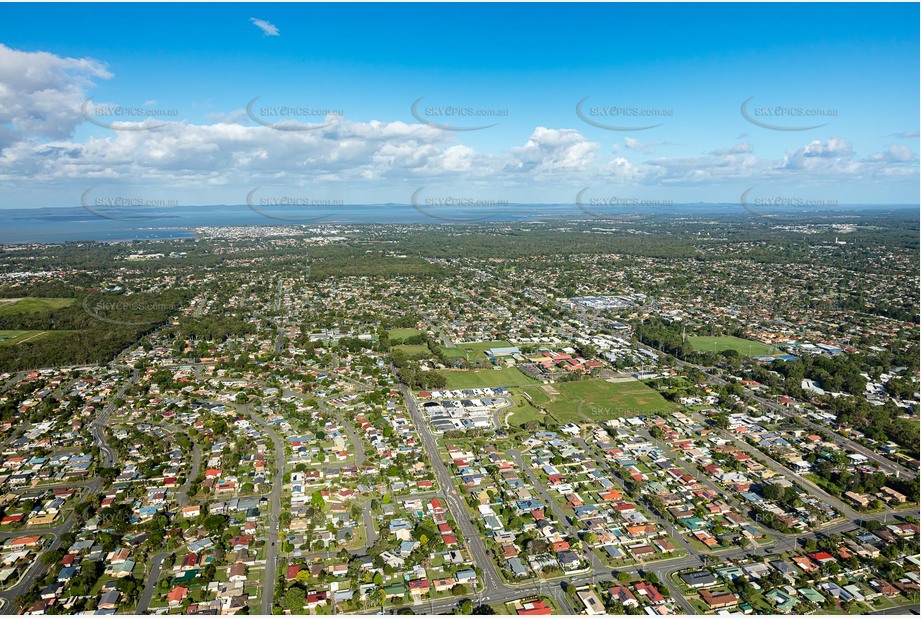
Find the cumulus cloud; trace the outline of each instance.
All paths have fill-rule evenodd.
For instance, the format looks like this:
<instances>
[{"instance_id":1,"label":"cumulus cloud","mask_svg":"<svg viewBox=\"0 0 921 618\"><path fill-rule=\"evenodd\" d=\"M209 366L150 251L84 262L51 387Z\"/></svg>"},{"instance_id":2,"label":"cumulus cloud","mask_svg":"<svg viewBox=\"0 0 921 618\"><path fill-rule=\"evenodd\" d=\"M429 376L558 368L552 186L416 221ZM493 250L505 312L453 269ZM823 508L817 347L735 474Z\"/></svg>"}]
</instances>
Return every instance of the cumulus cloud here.
<instances>
[{"instance_id":1,"label":"cumulus cloud","mask_svg":"<svg viewBox=\"0 0 921 618\"><path fill-rule=\"evenodd\" d=\"M531 193L572 183L598 185L608 182L639 187L702 186L746 182L784 182L791 178L835 184L857 181L900 181L918 177L918 157L911 147L899 142L858 154L851 143L842 137L808 141L775 158L756 157L751 141L742 139L696 156L653 156L657 148L676 145L665 141L646 143L627 135L607 153L575 129L540 126L515 144L489 153L462 142L468 137L420 123L380 120L359 121L337 115L332 125L308 131L282 131L257 124L241 110L215 110L201 123L166 118L148 119L163 126L151 131L99 131L80 141L72 139L74 129L85 120L80 111L95 81L112 77L103 64L90 58L66 58L43 52L22 52L0 45L0 180L11 186L59 186L84 187L96 180L133 182L184 187L251 187L263 182L324 183L341 187L367 181L370 187L395 186L420 180L459 185L518 187Z\"/></svg>"},{"instance_id":2,"label":"cumulus cloud","mask_svg":"<svg viewBox=\"0 0 921 618\"><path fill-rule=\"evenodd\" d=\"M265 20L260 19L256 18L251 18L251 23L261 30L265 36L280 36L279 29L273 24Z\"/></svg>"},{"instance_id":3,"label":"cumulus cloud","mask_svg":"<svg viewBox=\"0 0 921 618\"><path fill-rule=\"evenodd\" d=\"M108 79L112 76L102 63L93 59L61 57L47 52L26 52L12 49L0 43L0 149L16 141L35 137L57 139L68 137L84 119L81 113L81 106L87 98L86 92L94 83L93 79Z\"/></svg>"},{"instance_id":4,"label":"cumulus cloud","mask_svg":"<svg viewBox=\"0 0 921 618\"><path fill-rule=\"evenodd\" d=\"M915 158L914 153L910 147L896 144L890 144L886 151L872 154L868 159L869 161L878 162L898 163L911 162Z\"/></svg>"},{"instance_id":5,"label":"cumulus cloud","mask_svg":"<svg viewBox=\"0 0 921 618\"><path fill-rule=\"evenodd\" d=\"M540 126L536 128L524 146L509 149L514 160L505 168L511 171L530 172L538 175L563 171L570 171L584 169L592 162L599 147L597 143L588 141L575 129L553 129Z\"/></svg>"},{"instance_id":6,"label":"cumulus cloud","mask_svg":"<svg viewBox=\"0 0 921 618\"><path fill-rule=\"evenodd\" d=\"M780 167L789 170L820 172L840 171L838 172L856 171L856 163L853 159L853 148L851 143L839 137L833 137L824 142L815 139L804 146L788 152L781 163Z\"/></svg>"}]
</instances>

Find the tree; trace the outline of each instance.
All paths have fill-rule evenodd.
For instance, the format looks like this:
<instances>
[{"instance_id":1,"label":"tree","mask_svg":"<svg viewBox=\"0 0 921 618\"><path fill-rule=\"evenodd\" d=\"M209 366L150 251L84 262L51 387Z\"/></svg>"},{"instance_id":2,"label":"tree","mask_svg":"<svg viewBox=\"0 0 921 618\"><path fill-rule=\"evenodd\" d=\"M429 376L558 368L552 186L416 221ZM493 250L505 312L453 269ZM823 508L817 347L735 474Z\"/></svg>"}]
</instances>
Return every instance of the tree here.
<instances>
[{"instance_id":1,"label":"tree","mask_svg":"<svg viewBox=\"0 0 921 618\"><path fill-rule=\"evenodd\" d=\"M223 531L226 524L226 518L221 515L209 515L204 520L203 525L207 530L213 534Z\"/></svg>"},{"instance_id":2,"label":"tree","mask_svg":"<svg viewBox=\"0 0 921 618\"><path fill-rule=\"evenodd\" d=\"M473 613L473 603L470 599L466 599L460 603L460 609L461 613L465 615L469 615Z\"/></svg>"},{"instance_id":3,"label":"tree","mask_svg":"<svg viewBox=\"0 0 921 618\"><path fill-rule=\"evenodd\" d=\"M306 594L304 589L297 586L293 586L286 591L283 602L285 608L293 611L296 610L302 610L306 600Z\"/></svg>"},{"instance_id":4,"label":"tree","mask_svg":"<svg viewBox=\"0 0 921 618\"><path fill-rule=\"evenodd\" d=\"M295 578L298 583L305 584L310 580L311 576L310 571L306 569L302 569L296 574Z\"/></svg>"}]
</instances>

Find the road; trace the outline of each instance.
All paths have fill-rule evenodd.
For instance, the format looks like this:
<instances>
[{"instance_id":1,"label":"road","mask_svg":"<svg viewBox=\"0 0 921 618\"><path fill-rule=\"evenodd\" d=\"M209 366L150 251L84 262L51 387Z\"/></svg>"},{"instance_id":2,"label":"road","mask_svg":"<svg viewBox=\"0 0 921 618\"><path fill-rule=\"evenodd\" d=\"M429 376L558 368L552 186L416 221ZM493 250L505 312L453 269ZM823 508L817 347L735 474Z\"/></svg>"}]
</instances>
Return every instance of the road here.
<instances>
[{"instance_id":1,"label":"road","mask_svg":"<svg viewBox=\"0 0 921 618\"><path fill-rule=\"evenodd\" d=\"M505 426L502 422L502 413L515 405L514 400L510 397L505 398L505 403L497 408L493 413L493 423L496 430L502 429Z\"/></svg>"},{"instance_id":2,"label":"road","mask_svg":"<svg viewBox=\"0 0 921 618\"><path fill-rule=\"evenodd\" d=\"M520 451L513 449L509 449L505 452L514 459L519 467L529 477L532 486L536 489L553 513L558 522L565 528L571 538L575 539L579 539L579 532L566 516L562 509L533 471L530 466L525 463ZM597 557L592 549L587 548L587 557L594 570L605 570L604 566Z\"/></svg>"},{"instance_id":3,"label":"road","mask_svg":"<svg viewBox=\"0 0 921 618\"><path fill-rule=\"evenodd\" d=\"M918 603L913 605L907 605L871 612L869 614L904 615L910 615L908 614L918 615L920 610Z\"/></svg>"},{"instance_id":4,"label":"road","mask_svg":"<svg viewBox=\"0 0 921 618\"><path fill-rule=\"evenodd\" d=\"M126 391L138 381L139 373L132 369L132 375L114 396L110 396L107 402L89 427L95 443L100 449L102 467L112 467L115 462L115 456L105 437L103 428L114 410L116 400L122 397ZM43 563L40 559L36 559L26 572L14 586L0 592L0 598L5 602L3 607L12 606L16 598L30 589L39 580L51 565ZM60 545L60 536L72 530L75 519L72 513L56 527L8 533L0 533L0 538L18 537L26 533L46 535L53 537L52 543L46 547L45 551L56 551ZM89 481L69 485L73 487L86 487L86 495L97 494L101 488L101 482L98 477Z\"/></svg>"},{"instance_id":5,"label":"road","mask_svg":"<svg viewBox=\"0 0 921 618\"><path fill-rule=\"evenodd\" d=\"M675 451L667 444L658 440L654 437L645 429L640 429L637 433L649 440L651 444L655 445L662 453L667 453L669 459L675 462L676 466L682 469L693 477L700 483L716 493L727 501L730 505L735 507L738 514L743 515L748 512L749 508L741 503L735 494L727 491L718 485L709 477L698 470L683 458L680 453ZM748 523L757 528L761 528L749 519Z\"/></svg>"},{"instance_id":6,"label":"road","mask_svg":"<svg viewBox=\"0 0 921 618\"><path fill-rule=\"evenodd\" d=\"M284 327L281 318L276 318L275 321L277 329L277 333L274 345L274 352L277 354L281 354L284 342ZM280 311L283 292L283 281L280 277L278 283L274 308L276 313Z\"/></svg>"},{"instance_id":7,"label":"road","mask_svg":"<svg viewBox=\"0 0 921 618\"><path fill-rule=\"evenodd\" d=\"M747 397L773 412L781 414L791 420L808 426L815 430L828 434L831 440L836 444L866 456L877 464L882 469L896 475L897 478L915 478L917 473L892 461L880 454L837 433L831 426L818 423L800 413L792 411L776 402L747 391ZM675 359L677 366L681 368L694 368L704 373L708 381L717 386L724 386L728 382L720 377L707 373L708 368L681 360ZM638 347L660 355L665 354L661 351L639 343Z\"/></svg>"},{"instance_id":8,"label":"road","mask_svg":"<svg viewBox=\"0 0 921 618\"><path fill-rule=\"evenodd\" d=\"M477 600L493 602L500 596L508 595L510 591L515 590L508 599L521 597L520 589L504 584L495 564L487 551L481 534L468 515L466 505L459 495L454 485L454 478L442 460L435 437L419 411L415 401L407 387L401 383L400 389L429 459L447 505L454 517L470 551L474 563L481 569L483 589L475 592ZM565 613L573 613L568 601L560 589L553 593Z\"/></svg>"},{"instance_id":9,"label":"road","mask_svg":"<svg viewBox=\"0 0 921 618\"><path fill-rule=\"evenodd\" d=\"M115 460L115 456L110 446L109 447L104 434L104 428L114 410L116 400L124 396L125 392L130 388L136 384L139 378L138 370L132 369L132 375L119 390L114 396L110 396L107 402L91 425L90 430L94 440L94 444L99 446L102 463L102 467L113 467Z\"/></svg>"},{"instance_id":10,"label":"road","mask_svg":"<svg viewBox=\"0 0 921 618\"><path fill-rule=\"evenodd\" d=\"M156 591L156 587L163 564L166 557L170 552L162 552L157 554L150 559L150 569L145 586L140 596L135 612L136 615L144 614L148 608L153 595Z\"/></svg>"},{"instance_id":11,"label":"road","mask_svg":"<svg viewBox=\"0 0 921 618\"><path fill-rule=\"evenodd\" d=\"M199 473L201 464L202 452L197 442L192 441L192 462L185 481L180 489L177 502L180 508L188 506L190 498L188 493L193 481Z\"/></svg>"},{"instance_id":12,"label":"road","mask_svg":"<svg viewBox=\"0 0 921 618\"><path fill-rule=\"evenodd\" d=\"M619 491L627 496L627 491L623 486L618 476L607 461L599 455L595 449L589 446L585 440L579 437L575 437L571 440L581 447L585 453L592 457L599 469L607 473L609 480L616 484ZM690 555L698 553L686 540L682 534L671 521L656 512L655 509L647 508L646 511L662 528L668 532L670 537Z\"/></svg>"},{"instance_id":13,"label":"road","mask_svg":"<svg viewBox=\"0 0 921 618\"><path fill-rule=\"evenodd\" d=\"M272 482L272 491L270 497L270 511L268 515L268 527L266 535L266 552L265 571L261 602L261 614L271 615L274 602L274 591L276 580L278 553L277 543L279 538L279 516L281 512L281 496L284 484L284 472L286 460L285 445L273 428L259 415L253 412L249 412L249 416L256 424L260 426L273 442L275 449L275 461L276 469L275 476Z\"/></svg>"},{"instance_id":14,"label":"road","mask_svg":"<svg viewBox=\"0 0 921 618\"><path fill-rule=\"evenodd\" d=\"M4 608L8 606L12 609L16 598L25 593L37 582L41 580L48 569L51 565L43 563L40 559L36 559L32 564L13 586L0 592L0 597L5 601ZM70 531L73 524L73 518L71 517L54 530L57 532L47 532L53 539L52 543L44 551L56 551L60 545L60 535ZM13 536L22 536L24 532L19 532ZM34 530L29 534L38 534Z\"/></svg>"}]
</instances>

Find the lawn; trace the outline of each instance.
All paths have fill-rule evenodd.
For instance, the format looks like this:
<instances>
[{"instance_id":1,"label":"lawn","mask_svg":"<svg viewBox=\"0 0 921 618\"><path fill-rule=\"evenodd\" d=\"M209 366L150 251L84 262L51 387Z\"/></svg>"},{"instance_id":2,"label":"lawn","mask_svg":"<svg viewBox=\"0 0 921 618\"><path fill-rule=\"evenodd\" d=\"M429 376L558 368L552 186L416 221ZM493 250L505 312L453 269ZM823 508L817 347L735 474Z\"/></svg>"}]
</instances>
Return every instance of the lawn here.
<instances>
[{"instance_id":1,"label":"lawn","mask_svg":"<svg viewBox=\"0 0 921 618\"><path fill-rule=\"evenodd\" d=\"M396 345L392 347L392 351L402 351L407 357L412 358L423 357L427 358L432 356L432 355L427 345L417 344L419 345Z\"/></svg>"},{"instance_id":2,"label":"lawn","mask_svg":"<svg viewBox=\"0 0 921 618\"><path fill-rule=\"evenodd\" d=\"M440 371L447 379L446 389L463 389L493 387L509 387L535 384L536 381L522 373L517 368L512 368L472 370Z\"/></svg>"},{"instance_id":3,"label":"lawn","mask_svg":"<svg viewBox=\"0 0 921 618\"><path fill-rule=\"evenodd\" d=\"M506 424L520 426L531 420L541 421L546 416L543 412L530 403L528 399L522 394L515 394L512 398L516 404L507 411Z\"/></svg>"},{"instance_id":4,"label":"lawn","mask_svg":"<svg viewBox=\"0 0 921 618\"><path fill-rule=\"evenodd\" d=\"M512 343L502 340L495 340L493 341L485 341L475 342L457 343L455 348L444 348L443 352L446 358L450 359L455 358L463 358L468 357L471 362L479 360L488 360L485 353L486 349L502 347L513 347Z\"/></svg>"},{"instance_id":5,"label":"lawn","mask_svg":"<svg viewBox=\"0 0 921 618\"><path fill-rule=\"evenodd\" d=\"M777 348L758 342L751 341L731 336L689 336L688 339L695 351L708 352L717 352L730 349L735 350L742 355L753 356L770 356L782 353Z\"/></svg>"},{"instance_id":6,"label":"lawn","mask_svg":"<svg viewBox=\"0 0 921 618\"><path fill-rule=\"evenodd\" d=\"M33 331L11 330L0 330L0 346L15 345L25 340L34 340L44 336L49 331Z\"/></svg>"},{"instance_id":7,"label":"lawn","mask_svg":"<svg viewBox=\"0 0 921 618\"><path fill-rule=\"evenodd\" d=\"M64 298L29 297L16 300L12 299L0 299L0 316L15 315L48 311L51 311L65 307L73 303L76 300L72 298Z\"/></svg>"},{"instance_id":8,"label":"lawn","mask_svg":"<svg viewBox=\"0 0 921 618\"><path fill-rule=\"evenodd\" d=\"M403 341L422 334L420 331L414 328L395 328L388 331L389 340L390 340L392 344L397 344Z\"/></svg>"},{"instance_id":9,"label":"lawn","mask_svg":"<svg viewBox=\"0 0 921 618\"><path fill-rule=\"evenodd\" d=\"M561 423L567 422L602 421L614 418L674 411L675 406L663 398L658 392L639 381L620 382L614 383L601 380L584 380L582 381L560 383L552 385L559 393L551 396L538 386L530 386L522 389L531 396L534 403L545 408Z\"/></svg>"}]
</instances>

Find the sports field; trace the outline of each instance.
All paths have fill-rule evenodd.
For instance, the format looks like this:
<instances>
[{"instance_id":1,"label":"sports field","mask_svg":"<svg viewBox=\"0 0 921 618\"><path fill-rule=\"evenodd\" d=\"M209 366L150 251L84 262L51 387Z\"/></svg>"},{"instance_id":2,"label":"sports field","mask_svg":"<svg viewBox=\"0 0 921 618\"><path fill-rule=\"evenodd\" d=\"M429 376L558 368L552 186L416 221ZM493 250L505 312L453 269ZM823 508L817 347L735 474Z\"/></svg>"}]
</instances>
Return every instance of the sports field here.
<instances>
[{"instance_id":1,"label":"sports field","mask_svg":"<svg viewBox=\"0 0 921 618\"><path fill-rule=\"evenodd\" d=\"M460 389L494 387L504 387L521 386L534 384L537 382L513 367L509 368L474 370L440 371L446 376L447 382L446 387L450 389Z\"/></svg>"},{"instance_id":2,"label":"sports field","mask_svg":"<svg viewBox=\"0 0 921 618\"><path fill-rule=\"evenodd\" d=\"M751 341L731 336L689 336L688 339L695 351L706 352L719 352L725 350L732 349L738 351L741 355L754 356L769 356L782 353L781 351L773 347L759 342Z\"/></svg>"},{"instance_id":3,"label":"sports field","mask_svg":"<svg viewBox=\"0 0 921 618\"><path fill-rule=\"evenodd\" d=\"M537 386L528 386L521 389L530 395L534 404L544 407L561 423L570 422L601 421L613 418L668 412L675 409L674 405L663 398L658 392L639 381L619 382L613 383L602 380L585 380L553 384L558 394L548 394L546 390Z\"/></svg>"},{"instance_id":4,"label":"sports field","mask_svg":"<svg viewBox=\"0 0 921 618\"><path fill-rule=\"evenodd\" d=\"M15 315L40 312L45 311L51 311L65 307L73 303L75 299L71 298L64 298L29 297L18 299L0 299L0 316Z\"/></svg>"},{"instance_id":5,"label":"sports field","mask_svg":"<svg viewBox=\"0 0 921 618\"><path fill-rule=\"evenodd\" d=\"M512 343L502 340L495 340L493 341L485 341L475 342L457 343L455 348L444 348L443 351L445 357L450 359L455 358L463 358L468 357L471 362L482 360L488 360L485 353L486 349L502 347L513 347Z\"/></svg>"}]
</instances>

